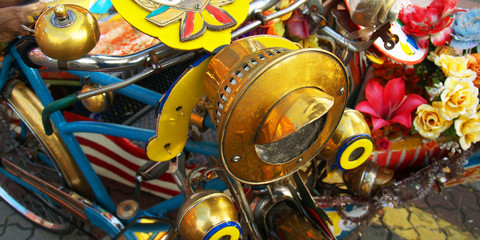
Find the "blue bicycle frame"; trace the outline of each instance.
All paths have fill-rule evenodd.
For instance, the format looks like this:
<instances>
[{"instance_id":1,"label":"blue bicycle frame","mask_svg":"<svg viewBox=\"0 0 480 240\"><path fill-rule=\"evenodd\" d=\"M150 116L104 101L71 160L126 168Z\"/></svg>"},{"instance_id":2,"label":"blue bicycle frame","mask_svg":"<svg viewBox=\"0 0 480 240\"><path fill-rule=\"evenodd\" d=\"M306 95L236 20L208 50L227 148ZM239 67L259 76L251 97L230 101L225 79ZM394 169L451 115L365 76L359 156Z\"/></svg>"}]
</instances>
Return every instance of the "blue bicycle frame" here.
<instances>
[{"instance_id":1,"label":"blue bicycle frame","mask_svg":"<svg viewBox=\"0 0 480 240\"><path fill-rule=\"evenodd\" d=\"M135 127L110 123L91 121L66 122L61 112L57 111L51 115L51 120L56 128L86 179L94 194L96 205L89 209L85 209L87 216L91 223L103 229L111 237L115 237L123 228L107 217L103 213L99 214L104 208L111 218L116 210L116 206L101 182L75 137L73 133L80 132L97 133L146 142L155 135L156 131ZM0 73L0 89L3 88L12 73L11 69L13 62L16 62L44 106L53 102L54 100L38 71L27 66L22 60L14 45L5 56ZM116 91L119 93L149 105L156 106L163 95L136 85L131 85ZM182 195L178 195L145 210L141 210L137 216L157 217L162 218L168 213L179 208L183 200ZM71 73L82 78L88 77L93 82L102 85L108 85L122 81L122 80L100 72L68 71ZM186 151L218 157L218 146L209 142L194 142L189 140L185 147ZM164 224L143 225L138 223L124 234L127 239L138 239L133 232L165 232L171 227ZM206 184L206 188L221 190L226 189L226 185L218 179ZM16 177L13 181L20 182L25 186L29 184ZM129 224L132 220L120 221L122 225Z\"/></svg>"}]
</instances>

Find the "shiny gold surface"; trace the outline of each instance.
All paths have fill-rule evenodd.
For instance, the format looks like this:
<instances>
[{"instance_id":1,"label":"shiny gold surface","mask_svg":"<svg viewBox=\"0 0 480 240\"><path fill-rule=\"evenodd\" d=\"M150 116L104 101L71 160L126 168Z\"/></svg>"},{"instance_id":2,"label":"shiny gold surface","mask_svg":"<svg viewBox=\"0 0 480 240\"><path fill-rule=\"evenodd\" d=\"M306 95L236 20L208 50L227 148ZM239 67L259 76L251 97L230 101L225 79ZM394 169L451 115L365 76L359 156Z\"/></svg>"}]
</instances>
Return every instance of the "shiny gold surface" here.
<instances>
[{"instance_id":1,"label":"shiny gold surface","mask_svg":"<svg viewBox=\"0 0 480 240\"><path fill-rule=\"evenodd\" d=\"M393 170L382 168L378 165L371 161L367 161L361 165L361 166L351 170L347 170L343 172L343 179L345 184L351 192L356 195L364 197L368 197L376 190L381 186L386 184L392 180L394 175Z\"/></svg>"},{"instance_id":2,"label":"shiny gold surface","mask_svg":"<svg viewBox=\"0 0 480 240\"><path fill-rule=\"evenodd\" d=\"M109 92L101 94L100 94L84 99L81 100L81 101L85 108L94 113L102 112L105 110L112 104L113 100L113 92ZM93 85L94 84L88 83L84 85L80 91L80 93L83 93L94 90L97 88Z\"/></svg>"},{"instance_id":3,"label":"shiny gold surface","mask_svg":"<svg viewBox=\"0 0 480 240\"><path fill-rule=\"evenodd\" d=\"M341 120L332 136L328 141L324 148L321 151L319 155L323 160L326 160L331 162L335 162L337 157L338 152L346 142L350 139L355 136L362 135L371 135L371 131L362 114L356 110L350 109L346 109L343 114Z\"/></svg>"},{"instance_id":4,"label":"shiny gold surface","mask_svg":"<svg viewBox=\"0 0 480 240\"><path fill-rule=\"evenodd\" d=\"M326 237L309 222L306 221L305 217L301 216L298 211L296 211L288 207L284 208L273 214L276 218L272 221L274 226L272 230L276 232L280 236L282 240L295 240L306 239L325 240L330 239Z\"/></svg>"},{"instance_id":5,"label":"shiny gold surface","mask_svg":"<svg viewBox=\"0 0 480 240\"><path fill-rule=\"evenodd\" d=\"M63 19L67 17L67 11L64 5L60 4L54 7L54 13L56 18Z\"/></svg>"},{"instance_id":6,"label":"shiny gold surface","mask_svg":"<svg viewBox=\"0 0 480 240\"><path fill-rule=\"evenodd\" d=\"M270 111L261 125L259 132L256 138L255 144L267 144L281 139L297 131L303 127L326 114L333 105L333 97L316 88L305 87L293 91L279 101Z\"/></svg>"},{"instance_id":7,"label":"shiny gold surface","mask_svg":"<svg viewBox=\"0 0 480 240\"><path fill-rule=\"evenodd\" d=\"M67 4L48 9L41 15L37 21L35 29L35 38L41 50L48 56L55 59L64 60L70 60L82 57L95 47L100 37L100 33L96 19L90 12L81 6L68 4Z\"/></svg>"},{"instance_id":8,"label":"shiny gold surface","mask_svg":"<svg viewBox=\"0 0 480 240\"><path fill-rule=\"evenodd\" d=\"M233 202L229 196L223 193L212 191L214 190L204 190L194 194L186 201L182 205L179 211L178 222L177 224L179 232L183 239L196 240L202 239L208 232L210 230L222 222L231 221L238 221L237 214Z\"/></svg>"},{"instance_id":9,"label":"shiny gold surface","mask_svg":"<svg viewBox=\"0 0 480 240\"><path fill-rule=\"evenodd\" d=\"M210 100L214 104L215 110L211 116L212 120L217 128L220 153L221 158L228 172L236 179L242 182L253 184L262 184L272 182L287 176L300 168L317 154L331 135L336 127L345 107L346 94L348 90L346 70L341 62L331 53L318 49L310 49L292 50L281 47L274 47L268 48L252 37L237 41L221 50L211 61L206 76L204 87ZM268 114L285 97L293 92L307 87L311 92L323 92L325 96L319 96L328 102L333 99L330 111L324 115L323 129L311 146L298 156L280 164L274 164L263 161L256 152L255 145L256 140L268 142L280 136L285 136L290 134L274 133L268 133L266 138L257 137L261 126ZM307 117L301 117L296 113L297 118L304 124ZM322 114L312 115L316 119ZM272 119L283 119L272 115Z\"/></svg>"},{"instance_id":10,"label":"shiny gold surface","mask_svg":"<svg viewBox=\"0 0 480 240\"><path fill-rule=\"evenodd\" d=\"M77 166L75 161L67 149L59 134L55 130L52 135L48 136L44 133L41 114L43 109L43 106L35 94L21 82L18 80L10 80L6 85L2 93L6 98L8 102L16 112L27 124L31 130L45 146L58 167L70 188L81 195L90 198L94 196L85 178L80 170Z\"/></svg>"},{"instance_id":11,"label":"shiny gold surface","mask_svg":"<svg viewBox=\"0 0 480 240\"><path fill-rule=\"evenodd\" d=\"M131 199L127 199L118 204L117 209L117 216L121 219L125 219L123 220L130 219L136 216L140 209L140 207L137 201Z\"/></svg>"}]
</instances>

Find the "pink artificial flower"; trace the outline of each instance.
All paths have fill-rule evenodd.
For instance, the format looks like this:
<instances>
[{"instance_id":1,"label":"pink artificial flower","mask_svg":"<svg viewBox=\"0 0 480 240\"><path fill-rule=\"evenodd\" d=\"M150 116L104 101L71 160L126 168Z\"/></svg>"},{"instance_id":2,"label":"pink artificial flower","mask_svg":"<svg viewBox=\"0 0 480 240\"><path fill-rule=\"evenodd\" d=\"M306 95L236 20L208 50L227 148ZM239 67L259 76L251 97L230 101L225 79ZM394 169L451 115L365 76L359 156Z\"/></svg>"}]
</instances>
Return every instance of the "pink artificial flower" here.
<instances>
[{"instance_id":1,"label":"pink artificial flower","mask_svg":"<svg viewBox=\"0 0 480 240\"><path fill-rule=\"evenodd\" d=\"M405 95L405 82L400 78L395 78L387 82L385 88L375 81L368 81L365 90L366 101L362 101L356 106L356 110L370 115L372 119L373 130L377 130L394 122L401 124L410 129L412 124L411 116L411 112L416 109L419 105L427 103L427 101L417 94L413 94Z\"/></svg>"},{"instance_id":2,"label":"pink artificial flower","mask_svg":"<svg viewBox=\"0 0 480 240\"><path fill-rule=\"evenodd\" d=\"M306 18L303 14L299 9L296 9L293 13L291 17L291 18L286 21L286 26L288 30L289 36L294 37L296 37L301 40L304 40L310 37L309 31L308 22Z\"/></svg>"},{"instance_id":3,"label":"pink artificial flower","mask_svg":"<svg viewBox=\"0 0 480 240\"><path fill-rule=\"evenodd\" d=\"M407 33L418 37L419 45L422 47L427 47L428 39L431 38L432 42L435 46L439 46L444 45L451 40L452 29L449 27L454 19L451 14L457 11L456 7L458 0L433 0L427 7L421 7L416 5L410 4L401 9L398 17L404 25L402 29Z\"/></svg>"}]
</instances>

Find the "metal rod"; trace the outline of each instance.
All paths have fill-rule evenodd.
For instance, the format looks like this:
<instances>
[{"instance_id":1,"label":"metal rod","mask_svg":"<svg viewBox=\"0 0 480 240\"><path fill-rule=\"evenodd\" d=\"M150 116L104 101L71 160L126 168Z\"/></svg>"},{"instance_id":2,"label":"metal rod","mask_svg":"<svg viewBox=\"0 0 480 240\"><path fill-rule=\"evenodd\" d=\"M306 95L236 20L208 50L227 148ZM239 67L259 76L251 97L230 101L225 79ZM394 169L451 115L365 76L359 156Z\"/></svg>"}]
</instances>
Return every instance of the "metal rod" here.
<instances>
[{"instance_id":1,"label":"metal rod","mask_svg":"<svg viewBox=\"0 0 480 240\"><path fill-rule=\"evenodd\" d=\"M88 98L97 95L112 91L117 90L130 85L144 78L153 74L154 73L154 69L150 68L151 69L146 69L140 73L125 80L121 82L116 83L109 85L93 90L83 93L78 93L76 97L80 100Z\"/></svg>"},{"instance_id":2,"label":"metal rod","mask_svg":"<svg viewBox=\"0 0 480 240\"><path fill-rule=\"evenodd\" d=\"M162 69L170 67L187 60L193 58L196 54L193 52L188 52L178 56L174 58L167 61L161 63L153 68L149 68L144 70L138 74L131 77L123 81L105 86L83 93L78 93L76 97L80 100L85 99L90 97L108 92L117 90L128 86L142 79L151 75L158 69Z\"/></svg>"},{"instance_id":3,"label":"metal rod","mask_svg":"<svg viewBox=\"0 0 480 240\"><path fill-rule=\"evenodd\" d=\"M137 112L122 123L122 125L130 125L132 124L147 113L154 108L154 107L150 105L146 105L146 106L141 109L141 110Z\"/></svg>"},{"instance_id":4,"label":"metal rod","mask_svg":"<svg viewBox=\"0 0 480 240\"><path fill-rule=\"evenodd\" d=\"M240 211L240 216L242 216L248 228L249 233L252 235L253 239L259 240L263 239L259 231L254 223L254 217L249 206L243 191L241 184L237 180L233 185L228 175L223 171L217 171L217 173L220 177L227 185L232 194L233 197L237 203L238 208Z\"/></svg>"}]
</instances>

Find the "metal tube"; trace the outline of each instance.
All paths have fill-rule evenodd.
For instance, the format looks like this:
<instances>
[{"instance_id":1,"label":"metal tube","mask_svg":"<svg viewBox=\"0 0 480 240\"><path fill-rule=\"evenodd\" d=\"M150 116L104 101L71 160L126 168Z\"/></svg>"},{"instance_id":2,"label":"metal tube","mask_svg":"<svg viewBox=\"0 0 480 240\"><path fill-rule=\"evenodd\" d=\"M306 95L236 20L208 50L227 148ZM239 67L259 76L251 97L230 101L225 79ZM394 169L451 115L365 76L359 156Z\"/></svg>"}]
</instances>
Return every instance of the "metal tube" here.
<instances>
[{"instance_id":1,"label":"metal tube","mask_svg":"<svg viewBox=\"0 0 480 240\"><path fill-rule=\"evenodd\" d=\"M343 48L347 48L347 46L349 50L353 52L360 52L365 50L373 44L373 41L369 41L361 42L353 40L348 39L331 28L327 26L320 28L317 33L321 35L326 35L332 37L339 46Z\"/></svg>"},{"instance_id":2,"label":"metal tube","mask_svg":"<svg viewBox=\"0 0 480 240\"><path fill-rule=\"evenodd\" d=\"M112 84L83 93L78 93L76 97L80 100L85 99L90 97L108 92L117 90L123 88L132 84L144 78L153 74L154 70L150 68L151 69L146 69L140 73L125 80L117 83Z\"/></svg>"},{"instance_id":3,"label":"metal tube","mask_svg":"<svg viewBox=\"0 0 480 240\"><path fill-rule=\"evenodd\" d=\"M67 70L92 71L100 71L104 72L111 71L125 71L135 69L145 65L150 59L149 54L152 53L157 57L163 59L181 51L170 48L162 43L139 52L123 56L99 55L87 55L81 58L73 60L63 61L51 58L47 56L38 48L36 48L29 52L29 58L34 64L51 68Z\"/></svg>"},{"instance_id":4,"label":"metal tube","mask_svg":"<svg viewBox=\"0 0 480 240\"><path fill-rule=\"evenodd\" d=\"M193 58L196 54L193 52L188 52L178 56L174 58L167 61L161 63L153 68L146 69L139 73L123 81L105 86L83 93L76 94L79 100L85 99L90 97L108 92L117 90L128 86L144 78L153 74L157 69L161 69L170 67L187 60Z\"/></svg>"}]
</instances>

